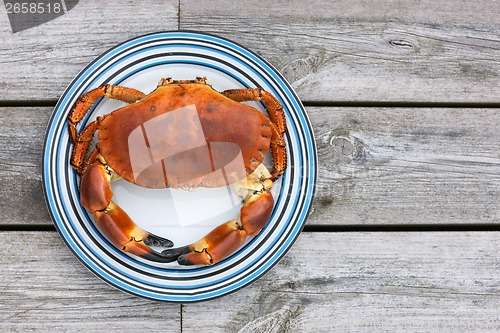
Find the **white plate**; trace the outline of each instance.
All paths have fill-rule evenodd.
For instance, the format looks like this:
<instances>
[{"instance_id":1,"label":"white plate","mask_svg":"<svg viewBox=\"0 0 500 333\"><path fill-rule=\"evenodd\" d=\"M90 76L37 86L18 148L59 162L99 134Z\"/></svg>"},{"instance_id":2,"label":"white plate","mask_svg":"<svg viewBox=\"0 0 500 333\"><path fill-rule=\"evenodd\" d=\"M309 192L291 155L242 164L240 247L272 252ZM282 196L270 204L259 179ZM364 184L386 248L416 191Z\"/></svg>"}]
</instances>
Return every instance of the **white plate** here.
<instances>
[{"instance_id":1,"label":"white plate","mask_svg":"<svg viewBox=\"0 0 500 333\"><path fill-rule=\"evenodd\" d=\"M261 57L237 44L222 38L198 33L178 31L152 34L136 38L116 46L93 61L75 78L63 94L55 108L47 130L43 159L43 182L48 208L60 235L75 254L92 272L117 288L147 298L184 303L205 300L221 296L248 285L270 270L286 253L301 232L312 203L317 169L315 144L309 120L297 96L282 76ZM111 245L96 229L88 212L80 206L78 189L79 179L69 164L71 148L66 119L77 98L89 90L107 83L132 87L147 93L155 88L160 78L193 79L198 76L206 76L216 90L250 87L261 87L275 95L284 107L288 130L285 137L288 155L288 168L273 189L275 205L271 219L259 235L249 239L238 251L218 264L207 267L184 267L174 263L165 264L152 262L123 253ZM198 189L194 191L142 189L121 180L113 183L114 198L142 228L174 241L175 246L186 245L198 239L215 226L235 217L239 213L240 204L227 189ZM79 129L98 115L110 112L124 104L113 100L101 99L81 123ZM264 111L262 103L252 103L254 107Z\"/></svg>"}]
</instances>

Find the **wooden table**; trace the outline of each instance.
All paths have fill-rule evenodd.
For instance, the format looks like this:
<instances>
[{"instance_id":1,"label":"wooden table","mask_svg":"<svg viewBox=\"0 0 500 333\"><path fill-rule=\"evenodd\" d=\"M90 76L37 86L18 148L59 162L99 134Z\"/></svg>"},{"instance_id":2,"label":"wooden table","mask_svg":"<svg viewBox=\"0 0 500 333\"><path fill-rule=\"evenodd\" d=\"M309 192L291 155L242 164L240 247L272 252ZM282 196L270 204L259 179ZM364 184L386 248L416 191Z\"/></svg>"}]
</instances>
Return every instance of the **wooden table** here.
<instances>
[{"instance_id":1,"label":"wooden table","mask_svg":"<svg viewBox=\"0 0 500 333\"><path fill-rule=\"evenodd\" d=\"M59 19L13 34L4 10L0 8L0 220L1 224L0 331L51 330L63 331L262 332L491 332L500 330L500 151L500 4L492 0L462 1L381 1L377 4L359 0L313 1L219 1L211 3L191 0L100 1L85 0ZM54 229L44 201L41 178L41 155L46 126L56 101L74 76L89 62L115 44L146 33L179 29L207 32L231 39L263 56L282 72L298 93L313 124L318 147L319 173L316 199L305 230L281 263L252 285L223 298L197 304L169 304L142 299L120 292L94 276L77 260Z\"/></svg>"}]
</instances>

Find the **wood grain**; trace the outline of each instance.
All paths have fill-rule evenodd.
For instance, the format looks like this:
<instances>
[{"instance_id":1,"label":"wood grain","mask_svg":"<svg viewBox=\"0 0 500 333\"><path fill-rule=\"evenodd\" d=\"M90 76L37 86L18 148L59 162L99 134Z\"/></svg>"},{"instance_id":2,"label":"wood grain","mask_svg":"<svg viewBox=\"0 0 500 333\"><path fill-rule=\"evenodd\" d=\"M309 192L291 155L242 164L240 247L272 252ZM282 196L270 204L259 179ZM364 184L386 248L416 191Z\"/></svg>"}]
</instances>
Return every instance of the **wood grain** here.
<instances>
[{"instance_id":1,"label":"wood grain","mask_svg":"<svg viewBox=\"0 0 500 333\"><path fill-rule=\"evenodd\" d=\"M212 327L211 331L248 333L265 332L464 332L490 332L500 330L500 285L497 277L500 270L500 262L497 254L500 246L498 234L488 233L303 233L291 251L280 264L255 284L227 297L204 304L184 305L183 310L183 331L193 332L200 327Z\"/></svg>"},{"instance_id":2,"label":"wood grain","mask_svg":"<svg viewBox=\"0 0 500 333\"><path fill-rule=\"evenodd\" d=\"M314 129L318 150L318 169L319 174L313 211L309 218L309 224L321 225L436 224L495 224L500 222L499 208L500 186L500 158L498 154L500 118L496 109L428 108L360 108L308 107L307 111ZM0 111L0 191L0 225L32 225L51 224L44 202L41 178L41 157L46 125L52 109L47 107L2 107Z\"/></svg>"},{"instance_id":3,"label":"wood grain","mask_svg":"<svg viewBox=\"0 0 500 333\"><path fill-rule=\"evenodd\" d=\"M180 29L195 29L229 38L258 53L272 63L292 83L302 100L315 102L336 101L367 102L371 101L410 102L467 102L498 103L500 94L500 39L497 14L500 10L500 4L485 0L472 2L442 1L417 1L379 2L369 5L364 1L278 1L255 4L251 1L219 1L215 7L212 3L192 0L183 0L181 4Z\"/></svg>"},{"instance_id":4,"label":"wood grain","mask_svg":"<svg viewBox=\"0 0 500 333\"><path fill-rule=\"evenodd\" d=\"M24 31L13 33L6 18L0 21L0 39L2 43L0 50L0 88L2 92L1 101L24 100L35 101L59 98L71 81L86 65L108 49L131 38L158 31L178 29L178 0L169 0L138 2L131 1L127 2L113 0L104 2L96 0L85 0L80 2L66 14L46 23Z\"/></svg>"},{"instance_id":5,"label":"wood grain","mask_svg":"<svg viewBox=\"0 0 500 333\"><path fill-rule=\"evenodd\" d=\"M211 332L299 332L310 331L325 332L344 331L355 332L378 331L405 332L439 331L444 332L492 332L500 328L500 285L498 281L500 240L494 233L303 233L283 260L260 280L241 290L220 299L182 306L137 298L114 289L91 274L77 260L55 232L0 232L5 245L0 248L2 298L0 316L0 328L4 331L50 330L69 331L137 331L139 324L140 330L179 332L182 312L182 332L194 332L202 328Z\"/></svg>"},{"instance_id":6,"label":"wood grain","mask_svg":"<svg viewBox=\"0 0 500 333\"><path fill-rule=\"evenodd\" d=\"M376 9L362 1L311 2L289 1L285 5L279 2L261 4L225 1L214 4L188 0L180 2L180 11L178 1L153 1L146 4L107 1L105 5L94 0L80 3L67 14L40 26L13 34L6 19L0 22L0 37L4 44L0 51L0 70L3 74L0 83L3 93L0 100L32 100L57 99L74 76L87 64L109 48L132 37L162 30L188 29L213 33L235 40L265 57L291 82L303 100L316 102L335 101L368 102L373 101L410 102L499 103L500 41L496 16L500 5L486 0L477 2L433 1L415 2L406 0L395 5L389 2L377 4Z\"/></svg>"},{"instance_id":7,"label":"wood grain","mask_svg":"<svg viewBox=\"0 0 500 333\"><path fill-rule=\"evenodd\" d=\"M0 107L0 225L38 225L51 223L45 203L42 186L42 152L47 124L53 108L43 107Z\"/></svg>"},{"instance_id":8,"label":"wood grain","mask_svg":"<svg viewBox=\"0 0 500 333\"><path fill-rule=\"evenodd\" d=\"M402 108L308 108L318 147L319 177L314 210L310 217L310 223L317 224L477 224L500 223L500 157L498 150L500 143L498 109Z\"/></svg>"},{"instance_id":9,"label":"wood grain","mask_svg":"<svg viewBox=\"0 0 500 333\"><path fill-rule=\"evenodd\" d=\"M2 298L0 302L0 331L41 331L78 332L82 331L103 332L117 331L124 332L136 332L140 330L151 333L163 327L162 331L180 332L180 310L179 305L155 302L127 294L113 288L96 277L82 265L66 246L56 232L0 232L5 242L0 250L2 271L0 278Z\"/></svg>"}]
</instances>

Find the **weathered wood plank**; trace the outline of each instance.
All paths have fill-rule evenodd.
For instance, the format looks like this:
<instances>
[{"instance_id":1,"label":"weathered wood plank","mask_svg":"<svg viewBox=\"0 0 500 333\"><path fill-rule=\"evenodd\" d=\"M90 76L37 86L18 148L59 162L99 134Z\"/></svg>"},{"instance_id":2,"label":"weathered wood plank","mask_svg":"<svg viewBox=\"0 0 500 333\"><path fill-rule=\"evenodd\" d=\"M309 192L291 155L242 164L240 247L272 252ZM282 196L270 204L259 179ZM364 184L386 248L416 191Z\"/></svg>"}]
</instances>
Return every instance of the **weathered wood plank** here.
<instances>
[{"instance_id":1,"label":"weathered wood plank","mask_svg":"<svg viewBox=\"0 0 500 333\"><path fill-rule=\"evenodd\" d=\"M210 332L326 332L491 332L500 330L500 284L497 276L500 271L500 259L497 254L500 249L500 241L496 233L303 233L294 247L281 263L255 284L234 294L206 304L184 305L183 310L183 331L191 332L200 327L211 327Z\"/></svg>"},{"instance_id":2,"label":"weathered wood plank","mask_svg":"<svg viewBox=\"0 0 500 333\"><path fill-rule=\"evenodd\" d=\"M201 30L231 38L261 54L268 59L291 81L303 99L311 101L499 102L498 85L500 45L496 19L497 5L487 1L457 4L453 1L418 3L407 1L395 7L389 2L367 7L362 1L346 1L305 3L297 1L283 6L279 2L256 6L250 3L238 4L228 1L214 5L185 0L181 2L180 19L182 29ZM152 1L136 3L107 2L105 6L95 0L80 3L67 14L43 25L13 34L7 20L0 22L0 35L4 46L0 51L0 71L5 74L0 83L3 92L1 100L34 100L58 98L71 79L89 62L105 50L129 38L154 31L176 29L178 25L178 1Z\"/></svg>"},{"instance_id":3,"label":"weathered wood plank","mask_svg":"<svg viewBox=\"0 0 500 333\"><path fill-rule=\"evenodd\" d=\"M38 225L51 223L45 203L42 187L42 177L41 173L43 143L47 125L52 109L47 107L0 107L0 224L7 225Z\"/></svg>"},{"instance_id":4,"label":"weathered wood plank","mask_svg":"<svg viewBox=\"0 0 500 333\"><path fill-rule=\"evenodd\" d=\"M319 173L316 197L309 223L326 225L367 224L484 224L500 222L499 208L500 188L500 158L498 154L500 118L497 109L392 108L350 108L308 107L308 112L314 129L318 147ZM53 109L47 107L0 108L0 193L0 225L51 224L45 205L41 188L41 156L46 124Z\"/></svg>"},{"instance_id":5,"label":"weathered wood plank","mask_svg":"<svg viewBox=\"0 0 500 333\"><path fill-rule=\"evenodd\" d=\"M310 223L326 224L429 224L500 223L500 157L498 150L500 142L498 109L389 108L307 108L312 122L318 147L319 167L319 178L314 208Z\"/></svg>"},{"instance_id":6,"label":"weathered wood plank","mask_svg":"<svg viewBox=\"0 0 500 333\"><path fill-rule=\"evenodd\" d=\"M498 280L500 240L495 233L453 233L303 233L291 250L279 264L257 282L233 294L213 301L182 306L183 332L192 332L202 327L211 332L302 332L307 331L330 332L342 330L352 332L380 331L403 332L496 332L500 326L500 284ZM55 232L0 232L5 245L0 248L2 272L0 282L3 296L0 301L0 328L4 331L48 330L55 329L61 330L132 331L137 329L179 331L180 315L178 305L160 303L130 296L109 286L87 271L70 252Z\"/></svg>"},{"instance_id":7,"label":"weathered wood plank","mask_svg":"<svg viewBox=\"0 0 500 333\"><path fill-rule=\"evenodd\" d=\"M114 0L104 2L96 0L80 1L80 2L66 14L39 26L13 34L6 16L0 22L0 39L2 43L0 50L0 89L2 93L0 100L30 100L57 99L76 74L99 55L117 44L137 36L158 31L178 29L178 0L155 0L136 2L132 1L126 2Z\"/></svg>"},{"instance_id":8,"label":"weathered wood plank","mask_svg":"<svg viewBox=\"0 0 500 333\"><path fill-rule=\"evenodd\" d=\"M0 288L2 296L0 300L0 331L42 331L75 332L79 331L108 332L112 331L129 332L143 331L148 332L159 331L180 332L180 305L150 301L117 290L100 280L84 267L66 246L56 232L0 232L5 244L0 248L2 272L0 276Z\"/></svg>"},{"instance_id":9,"label":"weathered wood plank","mask_svg":"<svg viewBox=\"0 0 500 333\"><path fill-rule=\"evenodd\" d=\"M193 29L215 34L232 39L257 52L270 61L292 84L302 99L309 101L353 101L442 102L499 102L500 90L500 37L498 26L499 3L483 0L473 2L441 1L405 1L368 3L364 1L297 1L255 3L251 1L219 1L216 6L211 3L192 0L182 0L180 11L180 29Z\"/></svg>"}]
</instances>

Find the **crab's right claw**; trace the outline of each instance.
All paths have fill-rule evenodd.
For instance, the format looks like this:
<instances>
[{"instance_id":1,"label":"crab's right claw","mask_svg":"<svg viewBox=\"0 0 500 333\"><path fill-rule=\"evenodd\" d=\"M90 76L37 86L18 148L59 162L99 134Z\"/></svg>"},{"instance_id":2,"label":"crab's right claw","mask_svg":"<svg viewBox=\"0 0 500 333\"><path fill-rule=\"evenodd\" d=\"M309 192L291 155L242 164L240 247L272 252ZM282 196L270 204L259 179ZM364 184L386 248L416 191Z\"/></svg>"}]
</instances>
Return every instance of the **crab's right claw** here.
<instances>
[{"instance_id":1,"label":"crab's right claw","mask_svg":"<svg viewBox=\"0 0 500 333\"><path fill-rule=\"evenodd\" d=\"M170 262L175 260L152 249L151 246L166 247L172 247L173 243L169 240L149 233L137 226L124 210L113 202L111 199L113 195L110 185L110 176L104 163L98 158L90 165L82 176L80 188L80 199L84 208L93 213L95 224L101 233L116 247L121 250L143 258L158 262Z\"/></svg>"},{"instance_id":2,"label":"crab's right claw","mask_svg":"<svg viewBox=\"0 0 500 333\"><path fill-rule=\"evenodd\" d=\"M240 247L243 243L247 235L246 231L241 228L236 220L232 220L220 225L210 232L200 240L190 245L178 248L167 249L162 252L162 255L168 256L175 260L176 259L180 265L212 265L223 259Z\"/></svg>"},{"instance_id":3,"label":"crab's right claw","mask_svg":"<svg viewBox=\"0 0 500 333\"><path fill-rule=\"evenodd\" d=\"M251 195L249 199L241 208L239 218L227 222L218 226L198 241L190 245L178 248L167 249L162 252L162 255L171 257L177 260L180 265L212 265L226 258L243 244L247 236L254 236L258 234L268 221L272 213L274 202L271 192L267 190L257 194Z\"/></svg>"}]
</instances>

